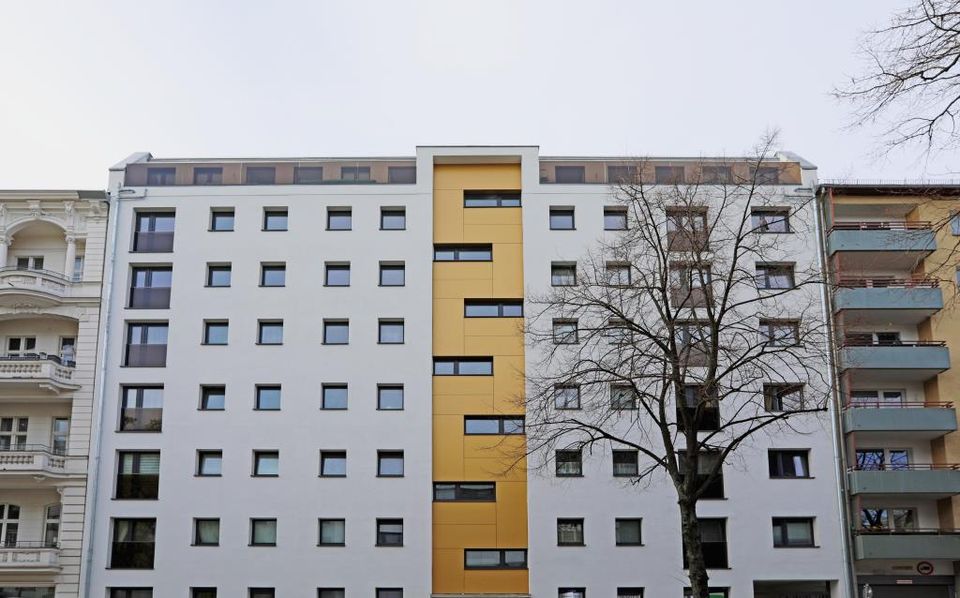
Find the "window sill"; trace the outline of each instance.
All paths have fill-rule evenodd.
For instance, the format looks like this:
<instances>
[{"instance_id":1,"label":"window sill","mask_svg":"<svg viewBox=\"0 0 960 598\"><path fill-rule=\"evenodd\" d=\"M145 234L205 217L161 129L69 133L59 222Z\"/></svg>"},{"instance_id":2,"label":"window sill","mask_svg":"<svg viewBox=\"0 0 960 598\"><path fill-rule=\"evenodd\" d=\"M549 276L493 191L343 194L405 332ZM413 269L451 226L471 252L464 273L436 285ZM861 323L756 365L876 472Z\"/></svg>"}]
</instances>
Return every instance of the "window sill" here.
<instances>
[{"instance_id":1,"label":"window sill","mask_svg":"<svg viewBox=\"0 0 960 598\"><path fill-rule=\"evenodd\" d=\"M250 477L255 478L278 478L280 474L251 474Z\"/></svg>"},{"instance_id":2,"label":"window sill","mask_svg":"<svg viewBox=\"0 0 960 598\"><path fill-rule=\"evenodd\" d=\"M347 478L346 474L319 474L319 476L317 477L324 478Z\"/></svg>"},{"instance_id":3,"label":"window sill","mask_svg":"<svg viewBox=\"0 0 960 598\"><path fill-rule=\"evenodd\" d=\"M377 345L403 345L406 343L404 342L388 342L378 341Z\"/></svg>"},{"instance_id":4,"label":"window sill","mask_svg":"<svg viewBox=\"0 0 960 598\"><path fill-rule=\"evenodd\" d=\"M255 343L258 346L281 346L285 343L270 343L259 342Z\"/></svg>"},{"instance_id":5,"label":"window sill","mask_svg":"<svg viewBox=\"0 0 960 598\"><path fill-rule=\"evenodd\" d=\"M574 544L572 543L566 543L562 544L558 543L557 546L559 548L582 548L586 546L585 543Z\"/></svg>"},{"instance_id":6,"label":"window sill","mask_svg":"<svg viewBox=\"0 0 960 598\"><path fill-rule=\"evenodd\" d=\"M223 232L234 232L234 229L208 229L208 232L212 232L216 233Z\"/></svg>"},{"instance_id":7,"label":"window sill","mask_svg":"<svg viewBox=\"0 0 960 598\"><path fill-rule=\"evenodd\" d=\"M394 474L377 474L376 478L401 478L406 477L402 474L398 475Z\"/></svg>"},{"instance_id":8,"label":"window sill","mask_svg":"<svg viewBox=\"0 0 960 598\"><path fill-rule=\"evenodd\" d=\"M224 476L221 474L194 474L194 477L199 478L220 478Z\"/></svg>"},{"instance_id":9,"label":"window sill","mask_svg":"<svg viewBox=\"0 0 960 598\"><path fill-rule=\"evenodd\" d=\"M555 231L574 231L577 229L575 228L551 228L548 230Z\"/></svg>"},{"instance_id":10,"label":"window sill","mask_svg":"<svg viewBox=\"0 0 960 598\"><path fill-rule=\"evenodd\" d=\"M645 545L642 543L616 543L615 546L620 547L641 547Z\"/></svg>"},{"instance_id":11,"label":"window sill","mask_svg":"<svg viewBox=\"0 0 960 598\"><path fill-rule=\"evenodd\" d=\"M815 476L770 476L770 480L809 480L816 479Z\"/></svg>"},{"instance_id":12,"label":"window sill","mask_svg":"<svg viewBox=\"0 0 960 598\"><path fill-rule=\"evenodd\" d=\"M556 476L554 477L561 478L582 478L585 476L582 474L556 474Z\"/></svg>"},{"instance_id":13,"label":"window sill","mask_svg":"<svg viewBox=\"0 0 960 598\"><path fill-rule=\"evenodd\" d=\"M407 230L406 228L382 228L382 227L378 230L386 232L394 231L399 232Z\"/></svg>"},{"instance_id":14,"label":"window sill","mask_svg":"<svg viewBox=\"0 0 960 598\"><path fill-rule=\"evenodd\" d=\"M331 232L347 232L352 231L352 228L339 229L335 229L327 228L326 231Z\"/></svg>"},{"instance_id":15,"label":"window sill","mask_svg":"<svg viewBox=\"0 0 960 598\"><path fill-rule=\"evenodd\" d=\"M318 543L317 546L322 548L331 547L335 548L336 547L344 547L347 545L344 543Z\"/></svg>"},{"instance_id":16,"label":"window sill","mask_svg":"<svg viewBox=\"0 0 960 598\"><path fill-rule=\"evenodd\" d=\"M129 430L117 429L116 432L119 433L159 433L163 431L161 429L155 430Z\"/></svg>"},{"instance_id":17,"label":"window sill","mask_svg":"<svg viewBox=\"0 0 960 598\"><path fill-rule=\"evenodd\" d=\"M213 544L201 544L193 543L192 542L191 547L220 547L219 543Z\"/></svg>"},{"instance_id":18,"label":"window sill","mask_svg":"<svg viewBox=\"0 0 960 598\"><path fill-rule=\"evenodd\" d=\"M329 407L321 406L320 409L322 411L346 411L349 409L346 407Z\"/></svg>"},{"instance_id":19,"label":"window sill","mask_svg":"<svg viewBox=\"0 0 960 598\"><path fill-rule=\"evenodd\" d=\"M261 229L261 232L288 232L289 229Z\"/></svg>"},{"instance_id":20,"label":"window sill","mask_svg":"<svg viewBox=\"0 0 960 598\"><path fill-rule=\"evenodd\" d=\"M405 284L384 284L380 283L382 284L378 284L378 287L385 288L389 288L393 287L398 288L402 288L406 286Z\"/></svg>"},{"instance_id":21,"label":"window sill","mask_svg":"<svg viewBox=\"0 0 960 598\"><path fill-rule=\"evenodd\" d=\"M401 544L381 544L377 543L374 547L385 548L401 548L405 545Z\"/></svg>"},{"instance_id":22,"label":"window sill","mask_svg":"<svg viewBox=\"0 0 960 598\"><path fill-rule=\"evenodd\" d=\"M225 411L225 408L205 408L199 407L198 406L197 411L204 411L221 412Z\"/></svg>"},{"instance_id":23,"label":"window sill","mask_svg":"<svg viewBox=\"0 0 960 598\"><path fill-rule=\"evenodd\" d=\"M255 544L251 543L247 545L249 546L248 547L275 547L278 545L276 544Z\"/></svg>"},{"instance_id":24,"label":"window sill","mask_svg":"<svg viewBox=\"0 0 960 598\"><path fill-rule=\"evenodd\" d=\"M232 286L230 285L211 285L207 284L203 286L205 287L203 288L229 288Z\"/></svg>"},{"instance_id":25,"label":"window sill","mask_svg":"<svg viewBox=\"0 0 960 598\"><path fill-rule=\"evenodd\" d=\"M379 411L403 411L404 409L403 407L395 408L388 408L380 407L378 406L376 410Z\"/></svg>"},{"instance_id":26,"label":"window sill","mask_svg":"<svg viewBox=\"0 0 960 598\"><path fill-rule=\"evenodd\" d=\"M774 549L813 549L820 548L820 545L805 545L799 546L773 546Z\"/></svg>"}]
</instances>

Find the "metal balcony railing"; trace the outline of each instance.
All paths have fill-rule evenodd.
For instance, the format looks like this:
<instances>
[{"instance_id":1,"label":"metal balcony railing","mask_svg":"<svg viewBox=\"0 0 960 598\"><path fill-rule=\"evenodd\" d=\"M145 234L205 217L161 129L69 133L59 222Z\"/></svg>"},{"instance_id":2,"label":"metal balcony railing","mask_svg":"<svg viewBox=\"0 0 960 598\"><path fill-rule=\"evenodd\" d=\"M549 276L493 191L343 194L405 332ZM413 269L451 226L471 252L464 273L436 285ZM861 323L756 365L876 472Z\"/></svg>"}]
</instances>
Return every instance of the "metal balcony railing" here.
<instances>
[{"instance_id":1,"label":"metal balcony railing","mask_svg":"<svg viewBox=\"0 0 960 598\"><path fill-rule=\"evenodd\" d=\"M862 230L866 231L879 230L928 230L932 229L932 223L928 221L887 221L883 222L871 221L860 221L858 222L838 222L833 224L828 233L837 230Z\"/></svg>"},{"instance_id":2,"label":"metal balcony railing","mask_svg":"<svg viewBox=\"0 0 960 598\"><path fill-rule=\"evenodd\" d=\"M847 471L960 471L960 463L917 463L901 464L879 463L878 464L858 465L852 467Z\"/></svg>"},{"instance_id":3,"label":"metal balcony railing","mask_svg":"<svg viewBox=\"0 0 960 598\"><path fill-rule=\"evenodd\" d=\"M941 401L934 402L912 401L888 402L876 400L872 401L853 400L849 400L845 407L846 409L855 408L880 408L903 409L920 409L924 408L933 409L951 409L954 403Z\"/></svg>"},{"instance_id":4,"label":"metal balcony railing","mask_svg":"<svg viewBox=\"0 0 960 598\"><path fill-rule=\"evenodd\" d=\"M837 287L841 289L848 288L938 288L940 280L934 278L924 277L894 278L843 277L837 280Z\"/></svg>"}]
</instances>

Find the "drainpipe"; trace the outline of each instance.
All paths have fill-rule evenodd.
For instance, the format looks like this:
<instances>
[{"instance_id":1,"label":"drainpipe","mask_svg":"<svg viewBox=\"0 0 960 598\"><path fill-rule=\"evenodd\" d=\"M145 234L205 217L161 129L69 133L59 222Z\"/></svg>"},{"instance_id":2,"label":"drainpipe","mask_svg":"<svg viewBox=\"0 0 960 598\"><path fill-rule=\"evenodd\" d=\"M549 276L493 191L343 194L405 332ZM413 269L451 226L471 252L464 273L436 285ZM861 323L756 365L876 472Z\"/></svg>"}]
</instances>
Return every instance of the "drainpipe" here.
<instances>
[{"instance_id":1,"label":"drainpipe","mask_svg":"<svg viewBox=\"0 0 960 598\"><path fill-rule=\"evenodd\" d=\"M834 338L834 329L832 317L832 296L828 283L830 278L826 265L826 241L824 235L823 194L822 189L817 193L815 211L818 250L818 266L826 282L821 287L822 300L821 304L822 316L827 324L828 337L827 338L831 384L833 388L829 408L831 427L831 437L835 462L835 474L837 478L837 499L841 518L842 532L841 536L845 575L843 596L850 598L857 598L857 587L853 564L853 556L851 548L851 522L848 503L846 497L846 463L839 406L841 397Z\"/></svg>"}]
</instances>

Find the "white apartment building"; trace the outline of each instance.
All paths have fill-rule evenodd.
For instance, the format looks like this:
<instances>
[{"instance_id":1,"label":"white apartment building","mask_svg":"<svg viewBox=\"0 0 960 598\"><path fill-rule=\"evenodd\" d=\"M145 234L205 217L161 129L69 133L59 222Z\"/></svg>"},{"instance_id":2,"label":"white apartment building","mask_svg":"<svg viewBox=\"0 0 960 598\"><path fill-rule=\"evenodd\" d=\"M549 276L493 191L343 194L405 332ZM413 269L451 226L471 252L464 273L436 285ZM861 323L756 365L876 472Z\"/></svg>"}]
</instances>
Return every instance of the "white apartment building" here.
<instances>
[{"instance_id":1,"label":"white apartment building","mask_svg":"<svg viewBox=\"0 0 960 598\"><path fill-rule=\"evenodd\" d=\"M99 310L108 206L103 191L0 191L0 334L3 343L0 358L0 596L31 598L78 597L79 593L88 459L92 421Z\"/></svg>"},{"instance_id":2,"label":"white apartment building","mask_svg":"<svg viewBox=\"0 0 960 598\"><path fill-rule=\"evenodd\" d=\"M515 398L524 391L524 375L540 361L523 337L524 298L550 291L554 264L574 263L605 234L604 208L614 203L606 169L627 159L541 159L536 147L419 147L414 158L190 160L135 154L110 170L112 261L105 274L102 362L105 377L98 393L99 460L92 469L84 595L94 598L304 598L465 596L606 597L683 597L685 585L676 501L666 479L640 487L614 476L610 452L583 456L582 476L558 478L544 468L504 467L503 450L524 449L522 417ZM832 419L826 416L791 434L760 438L724 469L722 497L701 503L701 516L720 522L724 562L709 571L718 597L843 597L846 578ZM777 260L815 267L818 247L812 203L815 169L786 153L774 159L797 175L769 186L788 206L810 204L810 228L794 234ZM801 548L778 548L771 540L775 517L809 522L814 541ZM771 451L792 450L805 465L806 475L771 477ZM558 546L558 519L580 519L582 546ZM615 519L637 520L641 542L617 543ZM551 227L552 207L570 216L570 226ZM675 168L695 164L696 160L652 159Z\"/></svg>"}]
</instances>

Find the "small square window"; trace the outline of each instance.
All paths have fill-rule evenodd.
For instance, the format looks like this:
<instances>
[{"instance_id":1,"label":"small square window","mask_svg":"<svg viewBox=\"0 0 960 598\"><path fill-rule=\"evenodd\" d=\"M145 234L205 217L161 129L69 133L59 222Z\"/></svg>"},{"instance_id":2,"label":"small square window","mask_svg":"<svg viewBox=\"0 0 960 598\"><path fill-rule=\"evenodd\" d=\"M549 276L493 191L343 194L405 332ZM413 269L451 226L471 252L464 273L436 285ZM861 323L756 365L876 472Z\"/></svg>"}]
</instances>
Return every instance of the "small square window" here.
<instances>
[{"instance_id":1,"label":"small square window","mask_svg":"<svg viewBox=\"0 0 960 598\"><path fill-rule=\"evenodd\" d=\"M604 208L604 230L627 230L628 226L628 216L626 208L614 207Z\"/></svg>"},{"instance_id":2,"label":"small square window","mask_svg":"<svg viewBox=\"0 0 960 598\"><path fill-rule=\"evenodd\" d=\"M294 168L294 184L323 184L323 166L307 167L301 167L299 166Z\"/></svg>"},{"instance_id":3,"label":"small square window","mask_svg":"<svg viewBox=\"0 0 960 598\"><path fill-rule=\"evenodd\" d=\"M234 229L234 209L212 209L211 214L210 231L220 232L233 231Z\"/></svg>"},{"instance_id":4,"label":"small square window","mask_svg":"<svg viewBox=\"0 0 960 598\"><path fill-rule=\"evenodd\" d=\"M203 385L201 388L201 410L225 410L225 395L226 391L225 386L219 385Z\"/></svg>"},{"instance_id":5,"label":"small square window","mask_svg":"<svg viewBox=\"0 0 960 598\"><path fill-rule=\"evenodd\" d=\"M557 546L584 546L584 519L557 519Z\"/></svg>"},{"instance_id":6,"label":"small square window","mask_svg":"<svg viewBox=\"0 0 960 598\"><path fill-rule=\"evenodd\" d=\"M346 477L346 460L347 456L345 451L320 451L320 475L324 477Z\"/></svg>"},{"instance_id":7,"label":"small square window","mask_svg":"<svg viewBox=\"0 0 960 598\"><path fill-rule=\"evenodd\" d=\"M575 385L557 385L554 390L555 402L555 408L563 410L575 410L580 409L580 387Z\"/></svg>"},{"instance_id":8,"label":"small square window","mask_svg":"<svg viewBox=\"0 0 960 598\"><path fill-rule=\"evenodd\" d=\"M814 539L813 518L775 518L772 519L773 543L774 547L814 547Z\"/></svg>"},{"instance_id":9,"label":"small square window","mask_svg":"<svg viewBox=\"0 0 960 598\"><path fill-rule=\"evenodd\" d=\"M319 519L319 540L318 545L323 546L345 546L345 519Z\"/></svg>"},{"instance_id":10,"label":"small square window","mask_svg":"<svg viewBox=\"0 0 960 598\"><path fill-rule=\"evenodd\" d=\"M632 272L629 264L615 263L611 262L606 264L605 270L608 284L612 286L627 286L631 284L632 278Z\"/></svg>"},{"instance_id":11,"label":"small square window","mask_svg":"<svg viewBox=\"0 0 960 598\"><path fill-rule=\"evenodd\" d=\"M613 464L613 476L618 477L636 477L639 473L639 454L637 450L615 450L612 452Z\"/></svg>"},{"instance_id":12,"label":"small square window","mask_svg":"<svg viewBox=\"0 0 960 598\"><path fill-rule=\"evenodd\" d=\"M553 322L553 342L556 344L578 344L578 324L576 320L556 319Z\"/></svg>"},{"instance_id":13,"label":"small square window","mask_svg":"<svg viewBox=\"0 0 960 598\"><path fill-rule=\"evenodd\" d=\"M279 451L254 451L253 455L254 459L253 475L259 477L275 477L279 475Z\"/></svg>"},{"instance_id":14,"label":"small square window","mask_svg":"<svg viewBox=\"0 0 960 598\"><path fill-rule=\"evenodd\" d=\"M381 230L405 230L406 226L406 215L405 208L401 207L394 208L382 207L380 215L380 226Z\"/></svg>"},{"instance_id":15,"label":"small square window","mask_svg":"<svg viewBox=\"0 0 960 598\"><path fill-rule=\"evenodd\" d=\"M352 230L352 212L351 208L327 208L327 230L335 231Z\"/></svg>"},{"instance_id":16,"label":"small square window","mask_svg":"<svg viewBox=\"0 0 960 598\"><path fill-rule=\"evenodd\" d=\"M206 285L209 287L231 287L231 282L232 268L230 264L207 264L207 274Z\"/></svg>"},{"instance_id":17,"label":"small square window","mask_svg":"<svg viewBox=\"0 0 960 598\"><path fill-rule=\"evenodd\" d=\"M207 518L199 519L194 519L194 531L193 546L218 546L220 533L220 520L215 518Z\"/></svg>"},{"instance_id":18,"label":"small square window","mask_svg":"<svg viewBox=\"0 0 960 598\"><path fill-rule=\"evenodd\" d=\"M277 519L265 519L251 518L251 533L250 546L277 546Z\"/></svg>"},{"instance_id":19,"label":"small square window","mask_svg":"<svg viewBox=\"0 0 960 598\"><path fill-rule=\"evenodd\" d=\"M577 282L576 269L576 265L567 263L553 263L551 267L551 282L552 286L575 286Z\"/></svg>"},{"instance_id":20,"label":"small square window","mask_svg":"<svg viewBox=\"0 0 960 598\"><path fill-rule=\"evenodd\" d=\"M279 410L281 403L281 386L277 385L258 385L256 388L256 395L255 410Z\"/></svg>"},{"instance_id":21,"label":"small square window","mask_svg":"<svg viewBox=\"0 0 960 598\"><path fill-rule=\"evenodd\" d=\"M549 221L551 230L572 230L575 228L574 215L574 208L570 207L551 207L549 211Z\"/></svg>"},{"instance_id":22,"label":"small square window","mask_svg":"<svg viewBox=\"0 0 960 598\"><path fill-rule=\"evenodd\" d=\"M347 409L348 401L348 386L345 384L324 384L322 387L322 409L329 410L342 410Z\"/></svg>"},{"instance_id":23,"label":"small square window","mask_svg":"<svg viewBox=\"0 0 960 598\"><path fill-rule=\"evenodd\" d=\"M325 286L350 286L350 267L349 263L345 264L337 264L327 263L325 266Z\"/></svg>"},{"instance_id":24,"label":"small square window","mask_svg":"<svg viewBox=\"0 0 960 598\"><path fill-rule=\"evenodd\" d=\"M378 451L378 477L404 477L404 455L403 451Z\"/></svg>"},{"instance_id":25,"label":"small square window","mask_svg":"<svg viewBox=\"0 0 960 598\"><path fill-rule=\"evenodd\" d=\"M270 185L275 184L276 173L274 167L246 167L246 183L253 185Z\"/></svg>"},{"instance_id":26,"label":"small square window","mask_svg":"<svg viewBox=\"0 0 960 598\"><path fill-rule=\"evenodd\" d=\"M349 323L345 320L324 320L323 327L323 344L348 344L349 340Z\"/></svg>"},{"instance_id":27,"label":"small square window","mask_svg":"<svg viewBox=\"0 0 960 598\"><path fill-rule=\"evenodd\" d=\"M634 410L638 408L638 399L637 394L632 386L626 385L615 384L610 386L611 400L611 410Z\"/></svg>"},{"instance_id":28,"label":"small square window","mask_svg":"<svg viewBox=\"0 0 960 598\"><path fill-rule=\"evenodd\" d=\"M403 519L377 519L376 524L377 528L376 545L382 547L387 546L392 547L403 546Z\"/></svg>"},{"instance_id":29,"label":"small square window","mask_svg":"<svg viewBox=\"0 0 960 598\"><path fill-rule=\"evenodd\" d=\"M638 546L642 544L641 527L641 519L637 518L628 519L626 518L617 518L615 521L615 534L617 546Z\"/></svg>"},{"instance_id":30,"label":"small square window","mask_svg":"<svg viewBox=\"0 0 960 598\"><path fill-rule=\"evenodd\" d=\"M568 449L564 450L556 450L555 455L556 475L559 477L575 477L582 476L582 458L580 450L575 450Z\"/></svg>"},{"instance_id":31,"label":"small square window","mask_svg":"<svg viewBox=\"0 0 960 598\"><path fill-rule=\"evenodd\" d=\"M267 264L261 263L261 269L260 286L267 287L281 287L285 286L285 279L286 269L285 264Z\"/></svg>"},{"instance_id":32,"label":"small square window","mask_svg":"<svg viewBox=\"0 0 960 598\"><path fill-rule=\"evenodd\" d=\"M212 451L202 450L197 452L197 476L210 476L214 477L222 475L222 451Z\"/></svg>"},{"instance_id":33,"label":"small square window","mask_svg":"<svg viewBox=\"0 0 960 598\"><path fill-rule=\"evenodd\" d=\"M226 345L228 342L228 334L229 326L227 321L204 321L204 327L203 344L208 345Z\"/></svg>"},{"instance_id":34,"label":"small square window","mask_svg":"<svg viewBox=\"0 0 960 598\"><path fill-rule=\"evenodd\" d=\"M378 343L383 344L404 344L404 320L391 320L381 319L379 322Z\"/></svg>"},{"instance_id":35,"label":"small square window","mask_svg":"<svg viewBox=\"0 0 960 598\"><path fill-rule=\"evenodd\" d=\"M263 345L283 345L283 320L275 321L258 321L258 344Z\"/></svg>"},{"instance_id":36,"label":"small square window","mask_svg":"<svg viewBox=\"0 0 960 598\"><path fill-rule=\"evenodd\" d=\"M405 264L401 263L388 263L380 262L379 281L380 286L405 286Z\"/></svg>"},{"instance_id":37,"label":"small square window","mask_svg":"<svg viewBox=\"0 0 960 598\"><path fill-rule=\"evenodd\" d=\"M403 588L376 588L376 598L403 598Z\"/></svg>"},{"instance_id":38,"label":"small square window","mask_svg":"<svg viewBox=\"0 0 960 598\"><path fill-rule=\"evenodd\" d=\"M378 410L404 410L404 389L403 385L379 385L377 390Z\"/></svg>"},{"instance_id":39,"label":"small square window","mask_svg":"<svg viewBox=\"0 0 960 598\"><path fill-rule=\"evenodd\" d=\"M273 208L264 210L263 231L288 231L288 210L285 208Z\"/></svg>"}]
</instances>

